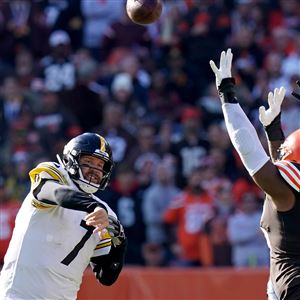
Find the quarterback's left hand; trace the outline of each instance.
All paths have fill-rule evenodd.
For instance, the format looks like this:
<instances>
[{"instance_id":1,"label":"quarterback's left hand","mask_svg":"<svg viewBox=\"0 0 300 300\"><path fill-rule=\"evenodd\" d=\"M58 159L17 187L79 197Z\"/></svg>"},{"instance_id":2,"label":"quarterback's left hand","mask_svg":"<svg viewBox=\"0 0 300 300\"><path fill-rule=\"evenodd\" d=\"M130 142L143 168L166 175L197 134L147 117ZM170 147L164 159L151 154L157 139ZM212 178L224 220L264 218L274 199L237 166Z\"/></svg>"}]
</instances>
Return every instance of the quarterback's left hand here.
<instances>
[{"instance_id":1,"label":"quarterback's left hand","mask_svg":"<svg viewBox=\"0 0 300 300\"><path fill-rule=\"evenodd\" d=\"M121 223L115 217L111 216L109 216L109 225L107 226L107 230L110 235L112 239L114 246L118 246L119 245L123 242L125 238L125 234L124 229Z\"/></svg>"},{"instance_id":2,"label":"quarterback's left hand","mask_svg":"<svg viewBox=\"0 0 300 300\"><path fill-rule=\"evenodd\" d=\"M268 96L268 100L269 108L266 110L264 106L259 107L259 119L260 121L265 127L271 124L274 119L278 116L281 110L281 105L285 95L286 89L283 87L279 88L281 89L276 88L274 89L274 93L270 92L269 92Z\"/></svg>"}]
</instances>

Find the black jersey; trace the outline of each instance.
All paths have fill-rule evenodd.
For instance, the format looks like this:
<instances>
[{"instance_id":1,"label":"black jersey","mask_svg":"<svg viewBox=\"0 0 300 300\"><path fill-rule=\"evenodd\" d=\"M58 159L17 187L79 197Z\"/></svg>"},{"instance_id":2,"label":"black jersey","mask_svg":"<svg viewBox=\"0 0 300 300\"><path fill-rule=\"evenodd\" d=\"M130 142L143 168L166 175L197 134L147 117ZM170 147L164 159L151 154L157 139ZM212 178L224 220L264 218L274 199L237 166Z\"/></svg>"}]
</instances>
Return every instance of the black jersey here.
<instances>
[{"instance_id":1,"label":"black jersey","mask_svg":"<svg viewBox=\"0 0 300 300\"><path fill-rule=\"evenodd\" d=\"M296 200L294 207L290 210L285 212L279 212L275 209L271 200L265 199L261 222L261 227L265 234L270 250L271 261L270 272L271 280L275 291L279 299L300 299L300 191L300 164L285 161L275 162L275 164L280 174L292 189L295 194Z\"/></svg>"}]
</instances>

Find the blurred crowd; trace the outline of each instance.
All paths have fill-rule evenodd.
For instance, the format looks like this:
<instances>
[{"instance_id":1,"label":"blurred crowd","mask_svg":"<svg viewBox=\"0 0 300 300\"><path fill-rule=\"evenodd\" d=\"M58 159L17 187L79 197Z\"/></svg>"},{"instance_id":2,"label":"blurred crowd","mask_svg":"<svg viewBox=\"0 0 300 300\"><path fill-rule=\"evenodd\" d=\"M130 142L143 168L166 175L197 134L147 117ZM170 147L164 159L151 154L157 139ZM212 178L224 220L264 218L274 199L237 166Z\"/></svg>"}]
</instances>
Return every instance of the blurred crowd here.
<instances>
[{"instance_id":1,"label":"blurred crowd","mask_svg":"<svg viewBox=\"0 0 300 300\"><path fill-rule=\"evenodd\" d=\"M237 80L237 93L240 102L255 126L265 146L266 140L258 118L258 107L266 104L268 92L282 85L288 90L282 109L282 124L286 135L300 127L300 106L290 95L300 77L300 3L296 0L163 0L164 10L159 22L146 26L135 25L125 14L125 0L0 0L0 216L0 265L11 235L15 215L30 187L28 172L40 162L56 160L56 155L71 138L83 132L96 132L104 136L111 145L116 164L109 188L97 194L111 206L124 226L129 242L126 265L163 266L219 266L252 267L268 265L268 249L259 227L263 195L250 179L231 144L223 123L223 118L213 75L208 63L210 59L217 61L222 50L231 47L234 54L233 74Z\"/></svg>"}]
</instances>

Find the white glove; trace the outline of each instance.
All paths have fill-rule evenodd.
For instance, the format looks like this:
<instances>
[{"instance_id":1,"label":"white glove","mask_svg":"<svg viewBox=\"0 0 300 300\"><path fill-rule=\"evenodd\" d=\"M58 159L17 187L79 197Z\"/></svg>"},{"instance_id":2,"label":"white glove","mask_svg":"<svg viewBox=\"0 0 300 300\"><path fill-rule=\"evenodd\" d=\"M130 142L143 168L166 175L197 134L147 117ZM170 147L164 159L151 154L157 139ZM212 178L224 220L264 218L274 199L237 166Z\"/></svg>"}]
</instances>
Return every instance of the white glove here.
<instances>
[{"instance_id":1,"label":"white glove","mask_svg":"<svg viewBox=\"0 0 300 300\"><path fill-rule=\"evenodd\" d=\"M215 64L214 61L210 60L209 65L210 63L211 68L215 74L216 78L216 84L217 88L220 86L222 79L232 77L231 72L231 68L233 55L230 48L228 48L226 52L224 51L222 51L220 58L220 68L218 69Z\"/></svg>"},{"instance_id":2,"label":"white glove","mask_svg":"<svg viewBox=\"0 0 300 300\"><path fill-rule=\"evenodd\" d=\"M259 107L259 119L260 121L265 127L271 124L272 121L277 117L281 110L281 105L285 95L286 89L283 87L279 88L281 89L276 88L274 89L274 93L270 92L269 91L268 98L268 102L269 108L266 110L264 106Z\"/></svg>"}]
</instances>

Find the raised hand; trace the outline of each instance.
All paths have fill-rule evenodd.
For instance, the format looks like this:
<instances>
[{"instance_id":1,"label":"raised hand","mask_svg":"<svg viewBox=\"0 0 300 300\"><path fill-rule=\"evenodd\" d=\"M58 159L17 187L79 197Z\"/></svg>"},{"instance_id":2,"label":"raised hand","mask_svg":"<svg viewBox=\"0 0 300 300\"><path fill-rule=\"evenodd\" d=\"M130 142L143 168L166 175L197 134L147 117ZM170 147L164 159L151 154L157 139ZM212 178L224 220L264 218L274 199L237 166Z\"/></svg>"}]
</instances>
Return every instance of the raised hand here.
<instances>
[{"instance_id":1,"label":"raised hand","mask_svg":"<svg viewBox=\"0 0 300 300\"><path fill-rule=\"evenodd\" d=\"M222 51L220 58L220 62L219 67L218 69L214 61L210 60L209 65L210 63L211 68L213 71L215 75L216 79L216 85L218 89L220 85L222 80L223 79L232 77L231 72L232 61L233 55L230 48L228 48L226 52L224 51Z\"/></svg>"},{"instance_id":2,"label":"raised hand","mask_svg":"<svg viewBox=\"0 0 300 300\"><path fill-rule=\"evenodd\" d=\"M268 98L268 102L269 108L266 110L264 106L259 107L259 119L260 121L265 127L271 124L271 123L279 114L281 110L281 105L285 95L286 91L287 90L283 87L279 88L281 89L276 88L274 89L274 93L270 92L269 91Z\"/></svg>"}]
</instances>

